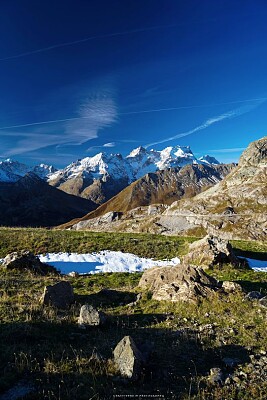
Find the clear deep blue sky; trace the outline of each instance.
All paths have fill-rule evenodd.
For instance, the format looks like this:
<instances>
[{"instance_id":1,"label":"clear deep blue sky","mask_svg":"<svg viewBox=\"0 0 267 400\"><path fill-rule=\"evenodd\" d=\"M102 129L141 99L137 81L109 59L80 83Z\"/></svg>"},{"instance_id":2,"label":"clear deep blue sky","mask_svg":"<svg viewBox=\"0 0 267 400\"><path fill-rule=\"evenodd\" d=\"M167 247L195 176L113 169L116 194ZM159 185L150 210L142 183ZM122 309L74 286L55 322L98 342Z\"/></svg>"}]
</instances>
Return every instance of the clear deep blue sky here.
<instances>
[{"instance_id":1,"label":"clear deep blue sky","mask_svg":"<svg viewBox=\"0 0 267 400\"><path fill-rule=\"evenodd\" d=\"M242 150L250 142L266 135L267 119L267 0L90 0L10 0L1 2L0 9L0 122L1 158L7 157L32 164L44 162L60 167L80 158L93 155L101 151L126 154L132 149L140 145L158 149L175 145L189 145L197 157L207 153L216 157L221 161L237 161Z\"/></svg>"}]
</instances>

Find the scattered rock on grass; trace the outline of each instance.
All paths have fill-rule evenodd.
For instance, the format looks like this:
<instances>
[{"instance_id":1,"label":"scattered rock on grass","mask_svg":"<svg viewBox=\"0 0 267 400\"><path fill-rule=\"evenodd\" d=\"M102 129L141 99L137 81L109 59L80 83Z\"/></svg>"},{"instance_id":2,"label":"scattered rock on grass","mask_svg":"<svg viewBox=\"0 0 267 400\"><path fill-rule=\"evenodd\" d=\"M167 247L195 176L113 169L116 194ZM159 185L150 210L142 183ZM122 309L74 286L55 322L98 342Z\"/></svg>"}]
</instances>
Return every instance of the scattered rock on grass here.
<instances>
[{"instance_id":1,"label":"scattered rock on grass","mask_svg":"<svg viewBox=\"0 0 267 400\"><path fill-rule=\"evenodd\" d=\"M87 326L85 325L92 326L96 326L103 325L106 321L106 316L103 312L99 311L96 309L91 305L86 304L81 307L80 314L78 321L79 326Z\"/></svg>"},{"instance_id":2,"label":"scattered rock on grass","mask_svg":"<svg viewBox=\"0 0 267 400\"><path fill-rule=\"evenodd\" d=\"M133 380L137 380L140 376L143 367L145 362L144 358L141 352L137 347L133 339L129 336L126 336L118 343L113 352L115 365L116 365L120 373L123 377L128 378Z\"/></svg>"},{"instance_id":3,"label":"scattered rock on grass","mask_svg":"<svg viewBox=\"0 0 267 400\"><path fill-rule=\"evenodd\" d=\"M59 282L54 285L50 285L45 287L44 292L41 298L41 300L42 304L55 306L57 308L61 309L65 309L69 307L73 302L74 300L74 296L73 289L70 283L66 281L63 281Z\"/></svg>"}]
</instances>

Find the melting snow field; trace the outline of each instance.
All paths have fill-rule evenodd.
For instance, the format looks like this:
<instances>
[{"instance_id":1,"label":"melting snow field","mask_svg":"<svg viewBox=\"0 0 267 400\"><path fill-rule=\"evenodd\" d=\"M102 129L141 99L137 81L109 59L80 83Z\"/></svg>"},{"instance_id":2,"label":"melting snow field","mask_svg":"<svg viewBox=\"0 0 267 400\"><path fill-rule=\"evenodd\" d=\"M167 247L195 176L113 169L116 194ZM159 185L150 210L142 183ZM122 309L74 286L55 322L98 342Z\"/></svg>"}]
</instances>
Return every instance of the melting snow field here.
<instances>
[{"instance_id":1,"label":"melting snow field","mask_svg":"<svg viewBox=\"0 0 267 400\"><path fill-rule=\"evenodd\" d=\"M178 257L168 260L157 260L142 258L130 253L125 253L113 251L106 251L108 250L97 253L86 254L68 253L48 253L45 255L39 255L40 261L41 261L52 265L64 274L67 274L71 272L76 272L80 274L106 272L134 272L141 271L156 266L176 265L181 262Z\"/></svg>"}]
</instances>

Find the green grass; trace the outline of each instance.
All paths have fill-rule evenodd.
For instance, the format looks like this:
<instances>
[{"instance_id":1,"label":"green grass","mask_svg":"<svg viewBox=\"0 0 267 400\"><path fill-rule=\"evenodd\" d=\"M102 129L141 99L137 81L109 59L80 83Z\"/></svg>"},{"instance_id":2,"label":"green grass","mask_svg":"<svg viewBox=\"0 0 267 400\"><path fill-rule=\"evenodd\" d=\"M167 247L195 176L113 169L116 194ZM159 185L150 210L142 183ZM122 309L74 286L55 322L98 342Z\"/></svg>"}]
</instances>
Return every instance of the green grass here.
<instances>
[{"instance_id":1,"label":"green grass","mask_svg":"<svg viewBox=\"0 0 267 400\"><path fill-rule=\"evenodd\" d=\"M32 251L36 254L51 252L74 252L83 253L94 252L104 250L131 252L140 256L158 258L171 258L186 252L186 244L196 240L195 238L171 237L150 234L110 233L102 233L83 231L67 231L39 229L7 228L0 228L0 257L3 257L10 252L25 249Z\"/></svg>"}]
</instances>

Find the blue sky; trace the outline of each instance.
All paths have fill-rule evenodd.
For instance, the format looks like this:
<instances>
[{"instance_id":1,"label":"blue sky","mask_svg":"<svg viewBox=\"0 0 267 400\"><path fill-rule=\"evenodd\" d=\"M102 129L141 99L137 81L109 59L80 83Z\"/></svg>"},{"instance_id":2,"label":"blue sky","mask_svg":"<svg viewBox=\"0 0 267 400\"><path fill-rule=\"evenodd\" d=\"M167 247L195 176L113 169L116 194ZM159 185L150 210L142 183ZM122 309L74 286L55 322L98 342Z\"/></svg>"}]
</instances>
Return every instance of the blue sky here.
<instances>
[{"instance_id":1,"label":"blue sky","mask_svg":"<svg viewBox=\"0 0 267 400\"><path fill-rule=\"evenodd\" d=\"M267 0L126 0L45 0L10 0L1 3L0 24L0 123L1 159L7 157L32 164L43 162L61 167L79 158L93 155L101 151L126 154L132 149L140 145L158 149L175 145L189 146L197 156L208 153L223 162L237 161L241 152L250 142L266 135L267 95Z\"/></svg>"}]
</instances>

